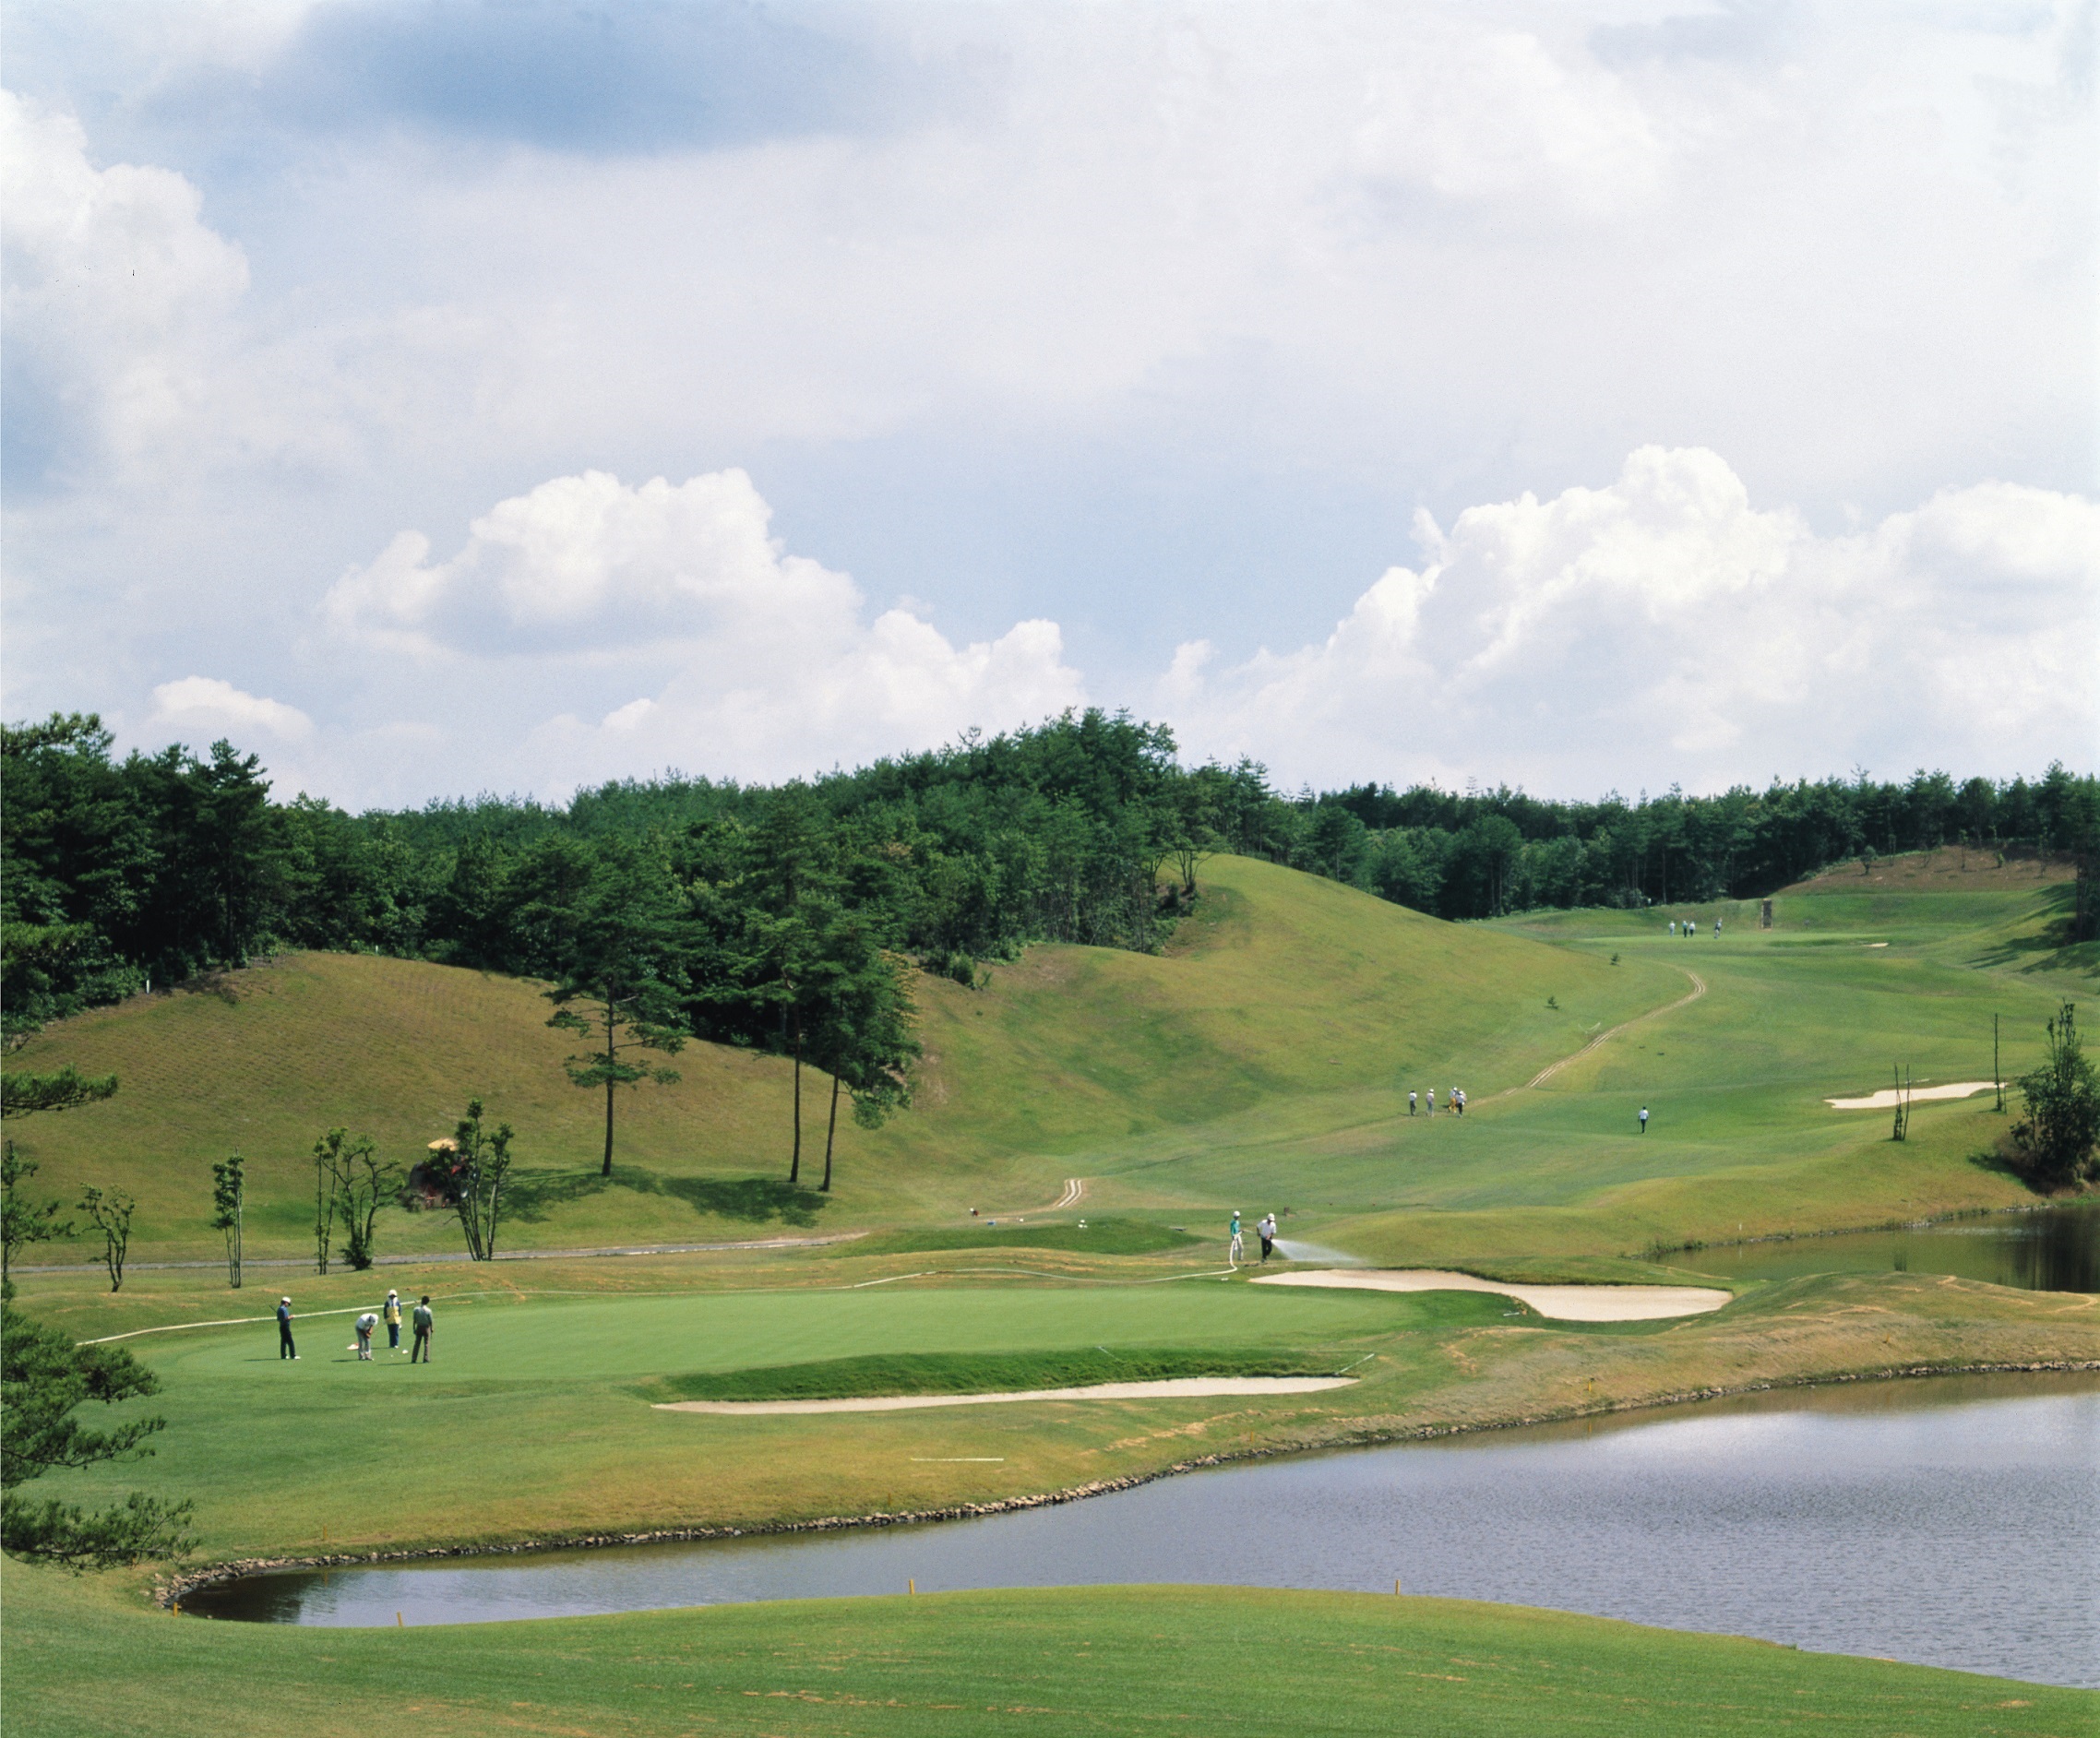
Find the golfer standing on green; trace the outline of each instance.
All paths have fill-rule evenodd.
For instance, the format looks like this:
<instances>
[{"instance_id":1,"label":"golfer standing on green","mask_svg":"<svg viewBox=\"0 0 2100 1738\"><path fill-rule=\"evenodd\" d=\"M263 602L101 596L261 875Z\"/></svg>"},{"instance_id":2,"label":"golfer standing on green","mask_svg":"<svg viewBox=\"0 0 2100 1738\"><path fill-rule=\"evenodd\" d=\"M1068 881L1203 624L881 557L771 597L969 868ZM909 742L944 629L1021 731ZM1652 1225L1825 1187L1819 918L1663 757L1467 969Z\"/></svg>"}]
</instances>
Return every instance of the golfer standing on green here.
<instances>
[{"instance_id":1,"label":"golfer standing on green","mask_svg":"<svg viewBox=\"0 0 2100 1738\"><path fill-rule=\"evenodd\" d=\"M292 1299L289 1295L281 1297L276 1314L280 1338L280 1359L298 1360L292 1327Z\"/></svg>"},{"instance_id":2,"label":"golfer standing on green","mask_svg":"<svg viewBox=\"0 0 2100 1738\"><path fill-rule=\"evenodd\" d=\"M420 1299L412 1315L412 1364L420 1362L427 1363L432 1361L431 1350L434 1328L434 1316L430 1305L430 1297L426 1294Z\"/></svg>"},{"instance_id":3,"label":"golfer standing on green","mask_svg":"<svg viewBox=\"0 0 2100 1738\"><path fill-rule=\"evenodd\" d=\"M1234 1209L1230 1222L1230 1236L1228 1251L1228 1263L1235 1266L1244 1259L1244 1247L1241 1225L1241 1217L1238 1209Z\"/></svg>"}]
</instances>

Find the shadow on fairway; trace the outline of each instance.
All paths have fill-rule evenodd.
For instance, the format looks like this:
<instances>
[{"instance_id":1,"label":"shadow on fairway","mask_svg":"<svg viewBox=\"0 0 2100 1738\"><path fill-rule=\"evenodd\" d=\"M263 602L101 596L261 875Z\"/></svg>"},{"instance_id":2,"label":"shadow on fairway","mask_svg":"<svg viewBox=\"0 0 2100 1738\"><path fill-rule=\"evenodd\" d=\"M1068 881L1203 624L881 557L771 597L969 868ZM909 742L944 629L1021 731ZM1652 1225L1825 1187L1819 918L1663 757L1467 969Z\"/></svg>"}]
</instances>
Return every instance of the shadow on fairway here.
<instances>
[{"instance_id":1,"label":"shadow on fairway","mask_svg":"<svg viewBox=\"0 0 2100 1738\"><path fill-rule=\"evenodd\" d=\"M827 1197L817 1192L774 1178L664 1177L643 1167L617 1166L609 1179L593 1172L520 1172L514 1174L506 1190L507 1212L526 1222L542 1222L551 1210L618 1187L638 1194L672 1197L687 1203L697 1214L756 1224L776 1221L798 1228L814 1227Z\"/></svg>"}]
</instances>

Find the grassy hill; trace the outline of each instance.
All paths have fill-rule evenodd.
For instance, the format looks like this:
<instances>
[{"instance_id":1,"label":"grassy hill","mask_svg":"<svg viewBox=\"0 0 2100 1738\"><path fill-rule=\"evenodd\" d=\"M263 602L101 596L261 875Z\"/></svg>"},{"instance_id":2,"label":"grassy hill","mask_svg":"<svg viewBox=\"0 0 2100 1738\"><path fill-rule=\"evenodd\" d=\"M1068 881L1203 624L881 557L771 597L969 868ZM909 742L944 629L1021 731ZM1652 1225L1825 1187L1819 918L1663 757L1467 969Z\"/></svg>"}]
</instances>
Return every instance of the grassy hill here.
<instances>
[{"instance_id":1,"label":"grassy hill","mask_svg":"<svg viewBox=\"0 0 2100 1738\"><path fill-rule=\"evenodd\" d=\"M1025 1732L1049 1738L1099 1738L1171 1725L1205 1732L1437 1733L1441 1738L1617 1734L1621 1738L1715 1738L1812 1731L1835 1737L2041 1738L2089 1730L2094 1697L2074 1691L1546 1612L1440 1600L1209 1588L1070 1589L794 1602L438 1629L345 1631L181 1622L115 1610L93 1589L54 1582L23 1595L10 1578L5 1661L18 1730L54 1737L133 1732L167 1738L234 1731L240 1709L268 1707L274 1729L308 1734L546 1732L932 1735Z\"/></svg>"},{"instance_id":2,"label":"grassy hill","mask_svg":"<svg viewBox=\"0 0 2100 1738\"><path fill-rule=\"evenodd\" d=\"M45 1034L18 1061L118 1071L116 1100L18 1125L52 1194L113 1182L141 1196L141 1258L208 1255L209 1161L238 1143L256 1164L255 1253L307 1251L313 1133L341 1121L412 1154L476 1090L519 1127L529 1182L516 1239L543 1248L855 1227L877 1234L817 1249L295 1276L303 1361L276 1359L271 1277L233 1297L211 1268L143 1270L114 1297L94 1273L26 1275L24 1306L80 1337L118 1334L163 1381L154 1458L50 1475L30 1493L98 1505L134 1489L193 1499L203 1557L447 1546L984 1504L1182 1464L1648 1405L1690 1394L1917 1371L2100 1362L2094 1301L1903 1272L1747 1282L1714 1314L1635 1325L1552 1323L1496 1296L1299 1291L1250 1284L1164 1228L1275 1206L1295 1233L1373 1256L1604 1278L1681 1278L1623 1258L1651 1244L1885 1220L2030 1198L1977 1158L2005 1126L1982 1100L1919 1108L1910 1141L1823 1100L1879 1085L1892 1059L1927 1078L1987 1076L1990 1015L2001 1015L2009 1072L2031 1063L2057 1000L2090 993L2091 965L2058 942L2058 884L2017 866L1833 876L1783 894L1769 933L1749 908L1702 908L1695 942L1664 927L1691 912L1569 912L1454 927L1266 864L1224 861L1166 955L1040 947L977 990L926 979L921 1104L879 1134L848 1130L834 1198L784 1191L787 1068L778 1060L697 1046L678 1087L628 1096L620 1175L597 1182L595 1101L567 1086L534 986L410 962L310 954L82 1018ZM978 1732L1126 1732L1170 1713L1216 1730L1420 1731L1631 1732L2068 1732L2091 1724L2092 1696L1505 1608L1335 1594L1113 1588L738 1608L421 1632L298 1631L173 1619L149 1607L142 1570L87 1577L9 1565L1 1627L9 1732L230 1732L259 1703L301 1730ZM952 1411L724 1418L655 1411L664 1391L1121 1359L1350 1370L1354 1386L1303 1395L1032 1403ZM378 1281L438 1294L439 1363L353 1359L344 1317L373 1302ZM1024 1210L1080 1174L1100 1242L1032 1210L1023 1239L966 1246L967 1207ZM381 1251L456 1248L448 1222L392 1216ZM1406 1089L1470 1091L1465 1118L1405 1116Z\"/></svg>"},{"instance_id":3,"label":"grassy hill","mask_svg":"<svg viewBox=\"0 0 2100 1738\"><path fill-rule=\"evenodd\" d=\"M731 1237L963 1216L1050 1200L1067 1175L1092 1175L1151 1152L1161 1135L1224 1125L1277 1151L1393 1112L1406 1084L1465 1076L1475 1092L1518 1082L1583 1041L1583 1032L1683 993L1683 976L1662 966L1622 966L1537 940L1432 920L1336 885L1244 859L1210 864L1199 912L1163 957L1066 946L1039 946L973 991L931 976L918 980L925 1057L917 1106L882 1132L841 1129L841 1177L833 1197L787 1191L791 1069L782 1060L707 1044L687 1047L679 1085L623 1094L618 1175L608 1187L595 1176L603 1101L568 1085L537 985L471 971L370 956L302 954L227 976L209 988L147 996L54 1027L15 1059L29 1070L66 1062L121 1077L114 1101L15 1130L54 1193L113 1183L139 1197L138 1258L209 1257L209 1163L237 1147L250 1162L250 1255L293 1255L311 1249L313 1138L335 1123L372 1133L388 1154L409 1160L449 1128L470 1093L518 1127L522 1187L513 1246ZM388 1216L382 1252L455 1248L456 1229L436 1216ZM820 1146L826 1080L805 1073L805 1125Z\"/></svg>"},{"instance_id":4,"label":"grassy hill","mask_svg":"<svg viewBox=\"0 0 2100 1738\"><path fill-rule=\"evenodd\" d=\"M311 1251L313 1137L333 1123L370 1132L392 1156L414 1158L475 1092L518 1128L521 1172L508 1247L566 1248L969 1223L970 1207L1008 1218L1053 1199L1068 1175L1091 1179L1084 1210L1213 1230L1230 1208L1282 1212L1287 1232L1398 1261L1614 1256L1777 1231L1868 1225L2023 1200L2019 1185L1975 1161L2005 1127L1977 1101L1920 1107L1909 1143L1890 1143L1883 1117L1832 1113L1823 1100L1883 1085L1896 1062L1926 1079L1988 1077L1991 1015L2000 1016L2008 1073L2031 1065L2058 999L2090 988L2091 967L2050 940L2064 895L2060 870L1941 853L1832 875L1778 896L1774 929L1758 930L1754 905L1704 906L1690 942L1664 927L1693 910L1535 913L1494 925L1446 924L1329 882L1244 859L1211 863L1199 910L1161 956L1041 946L975 989L922 977L924 1065L916 1106L880 1132L841 1127L837 1189L788 1188L790 1068L780 1059L709 1044L687 1047L679 1085L623 1094L616 1175L599 1178L600 1100L567 1085L536 985L471 971L367 956L305 954L63 1023L30 1044L17 1064L117 1072L124 1086L111 1102L15 1125L52 1194L113 1183L140 1198L136 1259L209 1259L209 1164L237 1146L250 1160L250 1256L292 1257ZM452 1251L459 1238L447 1216L387 1214L382 1254ZM1465 1119L1406 1117L1405 1093L1466 1088ZM805 1142L820 1146L827 1081L806 1073ZM1574 1057L1535 1090L1524 1085L1555 1060Z\"/></svg>"}]
</instances>

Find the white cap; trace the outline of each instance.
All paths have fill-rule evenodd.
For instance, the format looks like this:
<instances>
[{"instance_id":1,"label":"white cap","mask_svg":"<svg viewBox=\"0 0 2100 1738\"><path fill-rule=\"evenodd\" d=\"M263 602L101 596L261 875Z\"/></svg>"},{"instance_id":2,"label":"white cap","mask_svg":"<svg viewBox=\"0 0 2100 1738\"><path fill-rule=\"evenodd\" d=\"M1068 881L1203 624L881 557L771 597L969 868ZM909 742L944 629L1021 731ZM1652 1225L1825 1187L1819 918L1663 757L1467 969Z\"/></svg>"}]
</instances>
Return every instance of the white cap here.
<instances>
[{"instance_id":1,"label":"white cap","mask_svg":"<svg viewBox=\"0 0 2100 1738\"><path fill-rule=\"evenodd\" d=\"M280 1304L288 1304L292 1301L289 1295L280 1296Z\"/></svg>"}]
</instances>

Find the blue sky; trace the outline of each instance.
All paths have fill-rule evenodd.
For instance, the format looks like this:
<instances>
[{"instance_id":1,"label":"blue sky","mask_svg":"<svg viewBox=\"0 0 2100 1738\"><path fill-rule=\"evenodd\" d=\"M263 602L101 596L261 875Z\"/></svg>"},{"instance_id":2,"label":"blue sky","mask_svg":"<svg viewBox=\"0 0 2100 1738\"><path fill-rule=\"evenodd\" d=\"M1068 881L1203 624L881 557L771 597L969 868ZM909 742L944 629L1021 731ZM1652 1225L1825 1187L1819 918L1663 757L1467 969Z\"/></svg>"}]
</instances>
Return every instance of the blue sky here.
<instances>
[{"instance_id":1,"label":"blue sky","mask_svg":"<svg viewBox=\"0 0 2100 1738\"><path fill-rule=\"evenodd\" d=\"M1476 779L1569 794L1930 764L2010 775L2100 744L2100 523L2095 489L2093 6L990 5L181 4L6 5L4 649L6 715L96 708L134 744L233 735L299 786L358 805L491 788L561 795L579 782L658 768L774 778L1099 703L1168 720L1192 756L1254 754L1285 783Z\"/></svg>"}]
</instances>

